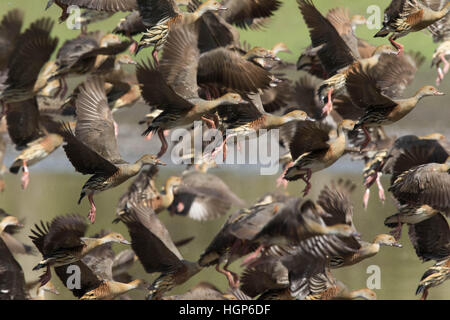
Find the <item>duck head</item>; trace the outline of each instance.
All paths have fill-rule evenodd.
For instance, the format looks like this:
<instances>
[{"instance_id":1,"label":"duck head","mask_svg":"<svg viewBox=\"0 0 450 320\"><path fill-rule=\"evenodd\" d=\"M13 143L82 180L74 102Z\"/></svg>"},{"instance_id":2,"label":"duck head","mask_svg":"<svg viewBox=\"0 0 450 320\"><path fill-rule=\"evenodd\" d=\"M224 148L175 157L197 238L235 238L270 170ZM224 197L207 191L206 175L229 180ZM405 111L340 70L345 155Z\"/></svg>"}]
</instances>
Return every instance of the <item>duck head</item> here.
<instances>
[{"instance_id":1,"label":"duck head","mask_svg":"<svg viewBox=\"0 0 450 320\"><path fill-rule=\"evenodd\" d=\"M147 154L143 156L135 163L139 163L143 165L167 165L163 162L155 155L154 155Z\"/></svg>"},{"instance_id":2,"label":"duck head","mask_svg":"<svg viewBox=\"0 0 450 320\"><path fill-rule=\"evenodd\" d=\"M137 62L133 60L131 56L127 54L120 54L116 56L115 61L117 64L121 65L125 64L129 64L136 65L137 63Z\"/></svg>"},{"instance_id":3,"label":"duck head","mask_svg":"<svg viewBox=\"0 0 450 320\"><path fill-rule=\"evenodd\" d=\"M380 56L384 54L388 54L397 55L398 51L391 46L389 45L384 44L377 47L376 48L373 54L373 56Z\"/></svg>"},{"instance_id":4,"label":"duck head","mask_svg":"<svg viewBox=\"0 0 450 320\"><path fill-rule=\"evenodd\" d=\"M23 227L23 226L17 218L13 216L7 216L1 220L0 225L0 233L4 230L9 226Z\"/></svg>"},{"instance_id":5,"label":"duck head","mask_svg":"<svg viewBox=\"0 0 450 320\"><path fill-rule=\"evenodd\" d=\"M312 118L310 118L306 112L301 110L294 110L288 113L283 116L287 121L298 120L304 121L305 120L312 121L316 121Z\"/></svg>"},{"instance_id":6,"label":"duck head","mask_svg":"<svg viewBox=\"0 0 450 320\"><path fill-rule=\"evenodd\" d=\"M51 281L48 281L44 286L40 287L40 289L46 292L52 293L53 294L58 295L60 294L58 290L56 288Z\"/></svg>"},{"instance_id":7,"label":"duck head","mask_svg":"<svg viewBox=\"0 0 450 320\"><path fill-rule=\"evenodd\" d=\"M172 190L177 187L181 184L182 180L181 178L176 176L172 176L167 179L165 186L166 192L170 190Z\"/></svg>"},{"instance_id":8,"label":"duck head","mask_svg":"<svg viewBox=\"0 0 450 320\"><path fill-rule=\"evenodd\" d=\"M435 87L431 86L424 86L417 92L416 96L418 99L422 98L426 96L441 96L445 95L445 93L438 91Z\"/></svg>"},{"instance_id":9,"label":"duck head","mask_svg":"<svg viewBox=\"0 0 450 320\"><path fill-rule=\"evenodd\" d=\"M107 47L112 44L117 44L121 42L120 38L116 35L111 33L109 34L107 34L101 38L100 43L100 47Z\"/></svg>"},{"instance_id":10,"label":"duck head","mask_svg":"<svg viewBox=\"0 0 450 320\"><path fill-rule=\"evenodd\" d=\"M363 25L367 24L367 20L364 16L360 15L354 15L351 19L351 21L352 29L355 30L355 28L359 25Z\"/></svg>"},{"instance_id":11,"label":"duck head","mask_svg":"<svg viewBox=\"0 0 450 320\"><path fill-rule=\"evenodd\" d=\"M220 1L212 0L208 0L198 7L197 12L201 14L205 13L209 11L215 11L226 10L228 9L219 2Z\"/></svg>"},{"instance_id":12,"label":"duck head","mask_svg":"<svg viewBox=\"0 0 450 320\"><path fill-rule=\"evenodd\" d=\"M344 130L349 131L353 130L356 124L356 122L352 120L347 119L345 120L344 120L339 124L338 128Z\"/></svg>"},{"instance_id":13,"label":"duck head","mask_svg":"<svg viewBox=\"0 0 450 320\"><path fill-rule=\"evenodd\" d=\"M248 104L249 102L243 99L239 94L235 93L228 93L226 94L220 98L224 103L229 104Z\"/></svg>"},{"instance_id":14,"label":"duck head","mask_svg":"<svg viewBox=\"0 0 450 320\"><path fill-rule=\"evenodd\" d=\"M269 58L277 61L281 60L270 50L268 50L262 47L257 47L259 46L251 48L244 57L245 58L248 60L250 60L256 58Z\"/></svg>"},{"instance_id":15,"label":"duck head","mask_svg":"<svg viewBox=\"0 0 450 320\"><path fill-rule=\"evenodd\" d=\"M354 298L360 298L366 300L376 300L377 298L376 293L370 289L364 288L365 289L356 290L352 291L351 296Z\"/></svg>"},{"instance_id":16,"label":"duck head","mask_svg":"<svg viewBox=\"0 0 450 320\"><path fill-rule=\"evenodd\" d=\"M331 226L330 229L332 229L331 234L334 234L339 235L345 237L354 237L358 238L361 236L360 235L355 229L348 225L344 224L339 224L337 225Z\"/></svg>"},{"instance_id":17,"label":"duck head","mask_svg":"<svg viewBox=\"0 0 450 320\"><path fill-rule=\"evenodd\" d=\"M118 233L112 232L101 238L102 242L105 243L119 243L129 245L131 245L131 243L127 240L120 234Z\"/></svg>"},{"instance_id":18,"label":"duck head","mask_svg":"<svg viewBox=\"0 0 450 320\"><path fill-rule=\"evenodd\" d=\"M381 234L375 237L374 243L381 245L388 246L397 247L401 248L402 246L401 244L397 242L397 241L392 235L386 234Z\"/></svg>"},{"instance_id":19,"label":"duck head","mask_svg":"<svg viewBox=\"0 0 450 320\"><path fill-rule=\"evenodd\" d=\"M271 52L275 55L279 53L280 52L288 53L292 53L292 51L288 48L286 44L282 42L278 42L280 43L275 44L272 49Z\"/></svg>"}]
</instances>

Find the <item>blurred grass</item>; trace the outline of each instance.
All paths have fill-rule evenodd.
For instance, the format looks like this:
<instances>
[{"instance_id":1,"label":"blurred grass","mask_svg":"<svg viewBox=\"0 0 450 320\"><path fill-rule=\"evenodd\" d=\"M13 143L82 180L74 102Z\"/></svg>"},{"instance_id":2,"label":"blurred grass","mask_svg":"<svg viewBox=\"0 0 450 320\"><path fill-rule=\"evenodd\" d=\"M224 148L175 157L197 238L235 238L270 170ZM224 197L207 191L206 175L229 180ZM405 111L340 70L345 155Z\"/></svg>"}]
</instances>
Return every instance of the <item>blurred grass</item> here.
<instances>
[{"instance_id":1,"label":"blurred grass","mask_svg":"<svg viewBox=\"0 0 450 320\"><path fill-rule=\"evenodd\" d=\"M78 196L82 185L88 177L79 174L38 172L32 170L30 184L26 191L20 190L20 178L10 174L6 176L6 191L0 195L1 208L21 218L25 218L25 228L16 236L22 241L31 245L29 237L32 226L41 220L48 221L59 214L78 213L85 216L89 210L89 205L87 200L77 205ZM419 280L426 269L434 263L430 262L423 263L419 261L408 238L407 228L404 226L401 241L404 248L382 247L377 255L353 266L331 271L334 276L353 290L366 287L366 281L371 274L367 274L367 268L372 265L379 266L381 271L381 288L375 291L379 299L418 299L415 293ZM179 249L184 258L191 261L196 261L226 220L226 216L216 220L200 223L180 216L171 216L166 212L157 215L167 227L174 241L195 235L194 241ZM374 185L367 212L362 209L363 188L357 188L351 198L354 205L354 222L364 241L372 241L377 234L389 232L383 224L384 219L395 212L393 202L388 199L384 205L377 199L376 187ZM241 171L232 171L221 168L210 171L222 179L249 205L265 193L274 190L276 176L263 176ZM115 216L115 207L120 196L132 181L129 181L118 187L96 195L97 217L95 224L89 226L87 234L92 235L105 228L121 233L129 240L128 231L122 223L116 224L111 223ZM225 277L215 271L214 267L208 267L187 282L171 291L169 295L185 292L201 281L211 282L225 292L228 285ZM313 176L311 193L307 195L309 199L316 199L321 188L330 181L341 178L350 179L359 186L362 177L358 174L340 173L321 171ZM36 280L42 271L31 271L42 257L38 256L16 256L24 271L27 281ZM430 290L429 299L450 299L450 281ZM155 181L157 187L161 187L170 175L179 175L184 168L162 168ZM156 278L156 274L150 275L146 273L140 263L136 263L130 271L134 277L144 279L150 282ZM54 285L61 292L61 296L47 295L51 299L75 299L54 274ZM299 195L304 186L303 182L297 181L289 184L287 191L293 195ZM239 260L233 263L230 269L238 273L242 271ZM138 299L144 298L144 292L133 292L132 297ZM116 244L112 247L119 252L129 247ZM386 189L389 179L383 176L382 181Z\"/></svg>"},{"instance_id":2,"label":"blurred grass","mask_svg":"<svg viewBox=\"0 0 450 320\"><path fill-rule=\"evenodd\" d=\"M283 4L272 19L263 30L257 31L247 30L241 32L241 40L246 41L253 45L263 46L269 48L281 41L285 42L295 55L280 54L281 57L293 62L304 48L310 44L309 34L295 0L282 0ZM25 12L25 25L29 25L33 21L42 17L50 17L56 21L56 25L53 31L53 35L57 35L60 40L59 46L66 40L75 37L79 34L79 30L70 30L65 23L58 24L57 19L62 11L55 4L46 11L44 9L48 0L1 0L0 5L0 12L4 13L14 8L22 8ZM361 14L368 18L367 7L374 5L379 6L382 21L383 12L391 0L370 1L366 0L355 1L345 0L315 0L314 3L324 16L329 9L341 6L349 8L351 14ZM400 42L405 45L407 50L419 50L429 59L436 46L427 32L419 32L401 39ZM96 30L111 31L126 13L119 12L106 20L89 26L90 31ZM371 30L364 26L357 28L357 35L368 40L375 45L387 43L387 39L373 37L377 30ZM137 61L151 55L151 50L144 50L138 57Z\"/></svg>"},{"instance_id":3,"label":"blurred grass","mask_svg":"<svg viewBox=\"0 0 450 320\"><path fill-rule=\"evenodd\" d=\"M76 205L80 189L86 177L76 174L39 172L40 168L33 168L31 182L28 190L21 192L19 176L6 175L7 191L0 196L0 206L15 215L27 218L25 230L20 234L21 240L30 242L28 238L30 227L41 219L49 220L57 215L72 212L87 213L89 207L85 201L80 207ZM372 264L380 265L382 272L382 289L377 291L379 299L415 299L414 291L421 276L430 263L423 264L416 258L405 231L402 239L403 249L383 248L377 256L352 267L333 271L337 278L345 283L352 289L364 288L368 275L365 268ZM292 51L292 55L281 53L280 56L288 61L295 62L300 52L310 44L309 34L299 11L295 0L283 0L283 5L266 28L260 31L241 31L241 41L270 48L279 41L285 42ZM388 129L398 135L401 128L403 133L428 134L431 126L435 131L448 130L448 120L450 115L448 95L446 98L431 98L406 118ZM178 217L171 218L165 213L160 216L175 240L195 234L196 238L192 244L180 249L187 259L195 260L220 228L225 218L202 224ZM391 202L383 206L372 196L369 212L363 212L360 205L362 190L358 189L352 200L358 204L355 215L355 223L362 233L364 239L370 241L376 234L388 231L383 225L384 218L395 210ZM219 170L219 174L232 188L238 194L250 204L262 194L273 189L275 177L243 175L243 171L226 170ZM425 83L434 83L435 72L429 69L428 62L436 46L426 32L419 32L401 39L407 50L418 50L429 59L421 69L414 84L408 90L408 95ZM99 214L97 223L89 229L89 234L93 234L102 227L111 228L129 236L123 225L111 226L117 200L130 182L119 187L99 195L97 199ZM25 26L41 17L49 16L56 21L60 14L60 9L54 5L47 11L43 11L48 0L1 0L0 5L0 16L14 8L22 8L25 12ZM350 8L350 14L362 14L367 17L366 9L375 2L364 0L357 1L343 0L314 0L315 4L322 13L334 7L343 6ZM207 268L184 285L173 290L172 294L184 292L201 280L211 281L225 291L227 281L212 268ZM315 198L322 185L331 179L343 175L324 171L315 175L311 198ZM65 24L56 24L52 34L60 38L59 47L65 40L75 37L79 34L79 30L69 30ZM118 13L105 21L91 25L89 31L100 29L106 31L111 31L126 13ZM27 280L37 279L38 273L30 271L40 258L20 256L18 261L23 265ZM358 35L374 44L388 43L387 39L373 38L375 31L360 26L357 30ZM430 291L430 299L449 299L449 283ZM147 275L138 263L132 270L133 275L150 280L154 278ZM63 294L57 298L73 298L69 291L64 289L59 280L54 281ZM296 194L304 187L301 182L291 183L289 189L292 194ZM156 182L160 186L166 177L174 172L165 169ZM375 3L381 8L381 13L391 0L379 0ZM152 50L145 50L138 56L137 61L151 55ZM231 269L236 271L240 270L238 262L233 264ZM442 86L445 93L448 88L448 78ZM360 186L360 176L351 176ZM142 293L136 293L132 296L143 298ZM73 168L66 162L67 168L72 172ZM122 250L122 247L115 246L115 250Z\"/></svg>"}]
</instances>

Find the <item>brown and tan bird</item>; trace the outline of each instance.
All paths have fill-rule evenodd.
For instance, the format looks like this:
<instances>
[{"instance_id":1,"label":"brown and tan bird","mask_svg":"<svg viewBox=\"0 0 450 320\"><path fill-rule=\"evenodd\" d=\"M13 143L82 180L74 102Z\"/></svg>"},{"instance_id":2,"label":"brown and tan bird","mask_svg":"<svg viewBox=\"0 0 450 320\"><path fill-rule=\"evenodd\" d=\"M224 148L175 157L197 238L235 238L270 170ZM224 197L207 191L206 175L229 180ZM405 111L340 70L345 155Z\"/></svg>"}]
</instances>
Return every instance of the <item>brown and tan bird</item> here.
<instances>
[{"instance_id":1,"label":"brown and tan bird","mask_svg":"<svg viewBox=\"0 0 450 320\"><path fill-rule=\"evenodd\" d=\"M43 259L32 270L38 270L46 267L46 272L40 278L42 287L51 279L51 267L60 267L78 261L91 251L102 244L116 242L114 243L130 244L121 234L112 232L100 238L86 238L85 235L88 226L84 219L80 215L72 214L73 215L57 216L50 222L45 223L41 221L40 226L35 224L35 230L31 230L32 234L30 237L37 249L41 252Z\"/></svg>"},{"instance_id":2,"label":"brown and tan bird","mask_svg":"<svg viewBox=\"0 0 450 320\"><path fill-rule=\"evenodd\" d=\"M436 4L439 5L441 1L439 0L392 0L391 4L386 9L384 15L383 27L380 31L376 33L374 37L385 37L392 33L392 35L388 38L391 43L398 51L399 56L403 53L404 47L395 40L412 32L417 32L425 29L446 16L450 10L450 2L448 2L441 8L436 8Z\"/></svg>"},{"instance_id":3,"label":"brown and tan bird","mask_svg":"<svg viewBox=\"0 0 450 320\"><path fill-rule=\"evenodd\" d=\"M89 217L93 224L95 220L96 210L93 198L94 194L117 186L139 173L143 166L147 165L164 164L152 155L144 155L134 163L129 163L122 159L118 149L113 120L111 111L108 106L103 80L97 77L93 77L85 82L81 87L76 102L77 123L75 129L75 133L67 126L60 132L66 143L63 147L69 160L79 173L93 175L83 186L78 204L87 194L91 206Z\"/></svg>"}]
</instances>

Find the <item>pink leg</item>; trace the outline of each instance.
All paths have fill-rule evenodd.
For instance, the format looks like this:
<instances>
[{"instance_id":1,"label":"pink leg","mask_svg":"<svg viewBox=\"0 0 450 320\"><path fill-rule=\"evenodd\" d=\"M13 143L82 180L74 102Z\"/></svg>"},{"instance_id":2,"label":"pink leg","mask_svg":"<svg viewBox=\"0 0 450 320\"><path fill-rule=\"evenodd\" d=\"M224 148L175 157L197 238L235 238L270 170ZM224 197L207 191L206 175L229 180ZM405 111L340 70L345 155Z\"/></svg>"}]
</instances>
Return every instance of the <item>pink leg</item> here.
<instances>
[{"instance_id":1,"label":"pink leg","mask_svg":"<svg viewBox=\"0 0 450 320\"><path fill-rule=\"evenodd\" d=\"M183 211L185 207L183 203L181 202L179 202L176 207L177 208L177 212L181 212Z\"/></svg>"},{"instance_id":2,"label":"pink leg","mask_svg":"<svg viewBox=\"0 0 450 320\"><path fill-rule=\"evenodd\" d=\"M93 193L92 193L88 195L88 198L91 206L88 217L90 219L91 223L94 223L95 221L96 213L96 209L95 204L93 200Z\"/></svg>"},{"instance_id":3,"label":"pink leg","mask_svg":"<svg viewBox=\"0 0 450 320\"><path fill-rule=\"evenodd\" d=\"M0 121L5 115L6 117L7 111L7 103L3 102L1 102L2 110L0 114Z\"/></svg>"},{"instance_id":4,"label":"pink leg","mask_svg":"<svg viewBox=\"0 0 450 320\"><path fill-rule=\"evenodd\" d=\"M47 267L46 272L42 275L41 275L39 279L40 279L40 285L41 287L48 283L50 281L51 277L51 271L50 266L47 265Z\"/></svg>"},{"instance_id":5,"label":"pink leg","mask_svg":"<svg viewBox=\"0 0 450 320\"><path fill-rule=\"evenodd\" d=\"M153 58L155 63L158 68L159 66L158 52L159 51L155 48L152 53Z\"/></svg>"},{"instance_id":6,"label":"pink leg","mask_svg":"<svg viewBox=\"0 0 450 320\"><path fill-rule=\"evenodd\" d=\"M153 131L152 131L147 135L146 134L145 139L148 141L152 139L153 135Z\"/></svg>"},{"instance_id":7,"label":"pink leg","mask_svg":"<svg viewBox=\"0 0 450 320\"><path fill-rule=\"evenodd\" d=\"M220 269L220 267L218 263L216 266L216 271L218 271L220 273L225 275L226 276L229 283L230 287L235 288L239 287L238 286L238 284L236 287L236 284L233 273L229 271L224 269Z\"/></svg>"},{"instance_id":8,"label":"pink leg","mask_svg":"<svg viewBox=\"0 0 450 320\"><path fill-rule=\"evenodd\" d=\"M440 57L441 61L445 64L444 65L443 73L446 74L449 72L450 68L450 63L446 60L445 55L446 54L441 54Z\"/></svg>"},{"instance_id":9,"label":"pink leg","mask_svg":"<svg viewBox=\"0 0 450 320\"><path fill-rule=\"evenodd\" d=\"M361 147L360 151L361 150L365 149L367 146L371 141L370 133L369 132L365 126L366 125L362 125L362 127L361 127L366 137L366 139L361 146Z\"/></svg>"},{"instance_id":10,"label":"pink leg","mask_svg":"<svg viewBox=\"0 0 450 320\"><path fill-rule=\"evenodd\" d=\"M397 242L401 237L402 231L402 222L400 220L400 213L397 217L398 224L397 226L391 233L394 237Z\"/></svg>"},{"instance_id":11,"label":"pink leg","mask_svg":"<svg viewBox=\"0 0 450 320\"><path fill-rule=\"evenodd\" d=\"M214 159L217 155L219 152L223 150L223 161L225 161L226 157L227 146L226 143L229 137L226 137L224 141L222 142L221 146L216 148L211 154L211 157Z\"/></svg>"},{"instance_id":12,"label":"pink leg","mask_svg":"<svg viewBox=\"0 0 450 320\"><path fill-rule=\"evenodd\" d=\"M311 169L307 169L306 178L303 174L302 178L306 184L306 186L304 190L303 191L303 196L306 197L310 190L312 185L311 185L310 181L312 174L312 173Z\"/></svg>"},{"instance_id":13,"label":"pink leg","mask_svg":"<svg viewBox=\"0 0 450 320\"><path fill-rule=\"evenodd\" d=\"M287 164L283 172L280 177L276 180L277 184L277 188L283 185L284 189L286 189L288 184L288 180L284 179L284 176L288 170L294 163L292 160L291 162Z\"/></svg>"},{"instance_id":14,"label":"pink leg","mask_svg":"<svg viewBox=\"0 0 450 320\"><path fill-rule=\"evenodd\" d=\"M129 50L130 53L133 54L136 52L138 45L139 44L135 41L132 41L134 42L130 45Z\"/></svg>"},{"instance_id":15,"label":"pink leg","mask_svg":"<svg viewBox=\"0 0 450 320\"><path fill-rule=\"evenodd\" d=\"M27 187L29 183L29 171L28 169L26 160L23 160L23 174L21 180L22 184L21 185L23 190L25 190Z\"/></svg>"},{"instance_id":16,"label":"pink leg","mask_svg":"<svg viewBox=\"0 0 450 320\"><path fill-rule=\"evenodd\" d=\"M384 204L385 199L386 201L384 189L382 185L380 180L381 174L382 173L378 172L377 175L376 181L378 189L378 192L379 198L382 202Z\"/></svg>"},{"instance_id":17,"label":"pink leg","mask_svg":"<svg viewBox=\"0 0 450 320\"><path fill-rule=\"evenodd\" d=\"M392 35L389 39L389 40L394 47L398 50L397 54L398 56L402 56L403 55L404 47L404 46L397 42L393 39L393 37Z\"/></svg>"},{"instance_id":18,"label":"pink leg","mask_svg":"<svg viewBox=\"0 0 450 320\"><path fill-rule=\"evenodd\" d=\"M118 124L114 121L113 122L114 128L114 132L116 139L118 136Z\"/></svg>"},{"instance_id":19,"label":"pink leg","mask_svg":"<svg viewBox=\"0 0 450 320\"><path fill-rule=\"evenodd\" d=\"M437 68L438 76L436 79L436 85L439 86L441 82L444 78L444 74L441 68L442 67L439 67Z\"/></svg>"},{"instance_id":20,"label":"pink leg","mask_svg":"<svg viewBox=\"0 0 450 320\"><path fill-rule=\"evenodd\" d=\"M421 298L419 299L422 300L426 300L428 295L428 289L429 288L425 289L423 294Z\"/></svg>"},{"instance_id":21,"label":"pink leg","mask_svg":"<svg viewBox=\"0 0 450 320\"><path fill-rule=\"evenodd\" d=\"M235 289L239 287L240 283L239 279L239 275L229 270L228 271L229 263L227 262L223 269L226 272L232 276L232 280L230 284L230 287Z\"/></svg>"},{"instance_id":22,"label":"pink leg","mask_svg":"<svg viewBox=\"0 0 450 320\"><path fill-rule=\"evenodd\" d=\"M363 208L366 209L367 209L369 199L370 195L370 190L368 186L367 189L365 191L363 198Z\"/></svg>"},{"instance_id":23,"label":"pink leg","mask_svg":"<svg viewBox=\"0 0 450 320\"><path fill-rule=\"evenodd\" d=\"M202 120L207 123L208 127L214 129L216 129L215 122L212 120L205 117L201 117Z\"/></svg>"},{"instance_id":24,"label":"pink leg","mask_svg":"<svg viewBox=\"0 0 450 320\"><path fill-rule=\"evenodd\" d=\"M166 152L168 148L168 144L166 140L164 135L164 131L162 129L158 129L158 137L159 137L162 144L160 151L157 156L159 158Z\"/></svg>"},{"instance_id":25,"label":"pink leg","mask_svg":"<svg viewBox=\"0 0 450 320\"><path fill-rule=\"evenodd\" d=\"M241 266L245 266L251 263L258 258L258 257L260 253L264 247L263 245L260 245L256 250L245 258L242 263Z\"/></svg>"},{"instance_id":26,"label":"pink leg","mask_svg":"<svg viewBox=\"0 0 450 320\"><path fill-rule=\"evenodd\" d=\"M328 116L331 112L333 110L332 95L332 94L334 90L332 87L328 92L328 101L327 103L322 110L322 115Z\"/></svg>"},{"instance_id":27,"label":"pink leg","mask_svg":"<svg viewBox=\"0 0 450 320\"><path fill-rule=\"evenodd\" d=\"M63 99L66 95L68 90L68 86L66 80L65 81L65 76L64 76L59 80L61 80L61 84L62 88L60 97Z\"/></svg>"}]
</instances>

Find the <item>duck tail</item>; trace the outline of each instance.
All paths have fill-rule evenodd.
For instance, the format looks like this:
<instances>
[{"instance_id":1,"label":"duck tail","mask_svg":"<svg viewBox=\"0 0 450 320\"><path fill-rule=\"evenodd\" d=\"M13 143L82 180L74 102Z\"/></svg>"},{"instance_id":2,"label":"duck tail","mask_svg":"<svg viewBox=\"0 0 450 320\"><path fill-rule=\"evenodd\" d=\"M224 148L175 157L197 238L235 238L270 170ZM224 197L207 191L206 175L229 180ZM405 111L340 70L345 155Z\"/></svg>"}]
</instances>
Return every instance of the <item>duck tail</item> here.
<instances>
[{"instance_id":1,"label":"duck tail","mask_svg":"<svg viewBox=\"0 0 450 320\"><path fill-rule=\"evenodd\" d=\"M18 174L18 173L22 166L22 162L21 160L18 160L14 161L14 162L9 169L10 172L14 174Z\"/></svg>"},{"instance_id":2,"label":"duck tail","mask_svg":"<svg viewBox=\"0 0 450 320\"><path fill-rule=\"evenodd\" d=\"M398 213L393 215L392 215L388 217L384 220L384 225L387 227L391 228L395 228L398 224L398 218L397 218L399 214Z\"/></svg>"},{"instance_id":3,"label":"duck tail","mask_svg":"<svg viewBox=\"0 0 450 320\"><path fill-rule=\"evenodd\" d=\"M155 127L151 125L142 133L142 136L147 136L152 132L157 131L157 127Z\"/></svg>"},{"instance_id":4,"label":"duck tail","mask_svg":"<svg viewBox=\"0 0 450 320\"><path fill-rule=\"evenodd\" d=\"M373 36L375 37L385 37L391 32L385 27L384 27Z\"/></svg>"},{"instance_id":5,"label":"duck tail","mask_svg":"<svg viewBox=\"0 0 450 320\"><path fill-rule=\"evenodd\" d=\"M424 293L425 287L423 284L421 284L417 287L416 291L416 295L421 294L423 291Z\"/></svg>"},{"instance_id":6,"label":"duck tail","mask_svg":"<svg viewBox=\"0 0 450 320\"><path fill-rule=\"evenodd\" d=\"M78 204L80 204L82 200L86 195L86 192L82 191L80 195L80 197L78 201Z\"/></svg>"},{"instance_id":7,"label":"duck tail","mask_svg":"<svg viewBox=\"0 0 450 320\"><path fill-rule=\"evenodd\" d=\"M324 83L317 89L317 93L319 97L320 101L322 101L325 105L328 101L328 97L327 92L324 92L325 89L329 87L328 86L326 83Z\"/></svg>"},{"instance_id":8,"label":"duck tail","mask_svg":"<svg viewBox=\"0 0 450 320\"><path fill-rule=\"evenodd\" d=\"M40 261L35 267L34 266L32 270L34 271L47 267L47 262L46 260L42 260L44 261Z\"/></svg>"}]
</instances>

